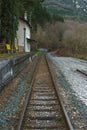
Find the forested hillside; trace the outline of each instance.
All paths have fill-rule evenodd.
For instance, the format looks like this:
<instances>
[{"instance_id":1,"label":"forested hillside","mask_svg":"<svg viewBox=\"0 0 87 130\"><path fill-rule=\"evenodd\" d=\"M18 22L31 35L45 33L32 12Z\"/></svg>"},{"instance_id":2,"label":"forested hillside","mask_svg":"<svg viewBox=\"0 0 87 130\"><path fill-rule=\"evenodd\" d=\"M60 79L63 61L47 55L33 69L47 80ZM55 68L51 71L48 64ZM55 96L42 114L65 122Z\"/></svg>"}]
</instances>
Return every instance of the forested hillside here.
<instances>
[{"instance_id":1,"label":"forested hillside","mask_svg":"<svg viewBox=\"0 0 87 130\"><path fill-rule=\"evenodd\" d=\"M49 9L49 12L58 14L58 13L63 15L65 18L72 19L77 20L75 19L80 20L87 20L87 1L85 0L45 0L43 3L44 6L47 7L48 11Z\"/></svg>"}]
</instances>

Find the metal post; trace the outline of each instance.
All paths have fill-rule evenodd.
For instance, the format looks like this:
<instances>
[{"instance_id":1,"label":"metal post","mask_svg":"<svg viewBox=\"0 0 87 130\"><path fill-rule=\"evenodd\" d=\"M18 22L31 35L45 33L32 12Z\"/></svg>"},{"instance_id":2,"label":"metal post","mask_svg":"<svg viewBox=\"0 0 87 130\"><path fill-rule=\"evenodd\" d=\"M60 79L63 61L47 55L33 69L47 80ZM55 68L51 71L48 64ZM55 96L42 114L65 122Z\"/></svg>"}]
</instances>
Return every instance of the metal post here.
<instances>
[{"instance_id":1,"label":"metal post","mask_svg":"<svg viewBox=\"0 0 87 130\"><path fill-rule=\"evenodd\" d=\"M24 26L24 51L25 53L25 48L26 36L26 28Z\"/></svg>"}]
</instances>

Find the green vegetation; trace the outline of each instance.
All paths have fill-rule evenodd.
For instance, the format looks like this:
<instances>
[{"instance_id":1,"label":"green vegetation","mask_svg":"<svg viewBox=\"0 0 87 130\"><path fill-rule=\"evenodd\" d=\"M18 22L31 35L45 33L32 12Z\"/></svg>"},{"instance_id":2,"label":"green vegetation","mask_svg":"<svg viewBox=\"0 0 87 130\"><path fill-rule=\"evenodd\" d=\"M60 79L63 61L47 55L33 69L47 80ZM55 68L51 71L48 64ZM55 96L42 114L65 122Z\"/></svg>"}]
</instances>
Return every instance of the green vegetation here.
<instances>
[{"instance_id":1,"label":"green vegetation","mask_svg":"<svg viewBox=\"0 0 87 130\"><path fill-rule=\"evenodd\" d=\"M36 4L32 12L31 21L31 22L33 25L34 30L37 30L37 27L38 25L42 26L47 22L51 22L51 15L50 15L45 7L41 7L43 6L39 3L37 4Z\"/></svg>"},{"instance_id":2,"label":"green vegetation","mask_svg":"<svg viewBox=\"0 0 87 130\"><path fill-rule=\"evenodd\" d=\"M53 14L52 17L52 22L55 23L57 21L64 22L64 20L63 16L59 15L58 14L60 14L60 13L56 14Z\"/></svg>"},{"instance_id":3,"label":"green vegetation","mask_svg":"<svg viewBox=\"0 0 87 130\"><path fill-rule=\"evenodd\" d=\"M9 43L13 45L15 37L16 37L16 31L17 33L19 19L20 17L24 17L25 10L27 12L28 16L28 20L32 23L33 29L33 31L37 30L38 25L42 26L47 22L52 22L52 18L53 19L56 21L58 20L58 16L54 18L55 17L52 17L45 7L43 7L41 3L44 1L42 0L20 0L22 1L16 0L11 0L5 1L7 0L0 0L0 42L3 43ZM62 21L64 20L60 18Z\"/></svg>"},{"instance_id":4,"label":"green vegetation","mask_svg":"<svg viewBox=\"0 0 87 130\"><path fill-rule=\"evenodd\" d=\"M25 54L24 52L20 53L14 53L10 55L11 54L0 54L0 60L11 58L17 56L21 56ZM27 53L26 52L26 54L27 54Z\"/></svg>"},{"instance_id":5,"label":"green vegetation","mask_svg":"<svg viewBox=\"0 0 87 130\"><path fill-rule=\"evenodd\" d=\"M60 122L64 119L60 116L58 117L56 117L56 121L59 122Z\"/></svg>"},{"instance_id":6,"label":"green vegetation","mask_svg":"<svg viewBox=\"0 0 87 130\"><path fill-rule=\"evenodd\" d=\"M69 16L74 15L74 12L72 10L68 10L55 8L51 7L53 8L49 7L51 8L48 8L49 12L53 14L59 14L63 16L67 15L71 15Z\"/></svg>"},{"instance_id":7,"label":"green vegetation","mask_svg":"<svg viewBox=\"0 0 87 130\"><path fill-rule=\"evenodd\" d=\"M39 49L36 49L35 52L38 56L40 53L41 53Z\"/></svg>"},{"instance_id":8,"label":"green vegetation","mask_svg":"<svg viewBox=\"0 0 87 130\"><path fill-rule=\"evenodd\" d=\"M87 9L86 5L87 7L87 2L84 0L85 1L81 0L53 0L55 1L51 0L45 0L44 2L44 6L47 7L48 11L52 14L59 14L63 16L65 18L70 19L83 21L87 21ZM78 6L79 4L79 8Z\"/></svg>"},{"instance_id":9,"label":"green vegetation","mask_svg":"<svg viewBox=\"0 0 87 130\"><path fill-rule=\"evenodd\" d=\"M18 4L18 0L13 1L11 0L5 1L7 0L3 0L1 4L1 31L0 38L0 42L6 42L4 43L9 42L13 43L14 41L15 35L16 37L16 33L18 26L18 19L19 13L18 6L19 8Z\"/></svg>"},{"instance_id":10,"label":"green vegetation","mask_svg":"<svg viewBox=\"0 0 87 130\"><path fill-rule=\"evenodd\" d=\"M22 1L16 0L7 0L9 1L4 0L0 0L0 41L1 43L5 42L3 43L8 43L13 44L14 42L15 36L16 38L16 34L18 27L19 16L20 17L24 17L24 12L27 11L29 17L29 12L32 11L32 10L35 6L36 5L40 3L42 1L40 0L20 0Z\"/></svg>"},{"instance_id":11,"label":"green vegetation","mask_svg":"<svg viewBox=\"0 0 87 130\"><path fill-rule=\"evenodd\" d=\"M82 58L86 58L87 56L87 34L86 36L87 30L87 24L85 23L74 22L70 21L66 22L64 20L65 16L66 18L70 15L72 15L72 19L75 19L76 17L75 12L74 12L67 10L66 11L57 9L57 13L55 9L51 8L51 10L55 12L55 15L54 13L50 14L48 9L42 5L43 0L20 0L22 1L16 0L7 0L9 1L4 0L0 0L0 43L9 43L13 45L16 34L18 27L18 22L20 17L24 17L25 10L26 12L27 10L28 18L28 19L31 23L33 27L32 32L33 30L33 38L37 40L35 41L38 41L38 48L47 48L50 50L59 50L56 52L60 55L71 56ZM86 14L84 18L82 17L82 13L80 16L79 13L77 18L78 20L82 19L85 20L86 18ZM37 55L38 54L40 53L39 50L36 50ZM64 15L64 19L63 17Z\"/></svg>"},{"instance_id":12,"label":"green vegetation","mask_svg":"<svg viewBox=\"0 0 87 130\"><path fill-rule=\"evenodd\" d=\"M74 57L80 59L87 60L87 55L83 54L85 55L76 54L72 54L74 55L70 55L68 56Z\"/></svg>"}]
</instances>

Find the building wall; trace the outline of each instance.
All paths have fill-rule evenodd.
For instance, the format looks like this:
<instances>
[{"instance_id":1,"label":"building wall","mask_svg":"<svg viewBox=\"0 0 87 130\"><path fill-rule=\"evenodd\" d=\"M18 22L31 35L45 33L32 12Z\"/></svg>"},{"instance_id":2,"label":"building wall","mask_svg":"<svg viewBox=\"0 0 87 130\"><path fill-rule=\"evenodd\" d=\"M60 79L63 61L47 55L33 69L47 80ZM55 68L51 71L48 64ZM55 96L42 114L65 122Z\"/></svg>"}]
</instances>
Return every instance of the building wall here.
<instances>
[{"instance_id":1,"label":"building wall","mask_svg":"<svg viewBox=\"0 0 87 130\"><path fill-rule=\"evenodd\" d=\"M19 20L19 25L18 29L17 34L18 41L19 51L24 51L24 49L26 53L27 52L30 52L30 45L28 45L29 43L28 44L27 39L30 39L31 34L30 33L30 28L27 23L21 20ZM25 49L24 48L24 28L26 28L25 35Z\"/></svg>"}]
</instances>

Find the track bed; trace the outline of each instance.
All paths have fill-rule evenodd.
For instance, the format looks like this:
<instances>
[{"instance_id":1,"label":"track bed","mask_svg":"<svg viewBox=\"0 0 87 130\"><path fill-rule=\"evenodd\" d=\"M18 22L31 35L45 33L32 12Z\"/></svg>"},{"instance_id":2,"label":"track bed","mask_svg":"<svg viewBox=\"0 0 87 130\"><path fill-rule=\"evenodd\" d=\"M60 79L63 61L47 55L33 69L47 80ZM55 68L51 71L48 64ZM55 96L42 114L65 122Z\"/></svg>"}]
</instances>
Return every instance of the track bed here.
<instances>
[{"instance_id":1,"label":"track bed","mask_svg":"<svg viewBox=\"0 0 87 130\"><path fill-rule=\"evenodd\" d=\"M37 66L36 71L37 69L35 79L33 84L32 87L26 110L21 126L21 130L67 130L69 129L64 115L62 109L60 105L60 102L58 98L57 94L55 90L54 84L53 84L51 75L50 74L48 66L46 60L44 56L43 55L38 64L38 68Z\"/></svg>"}]
</instances>

